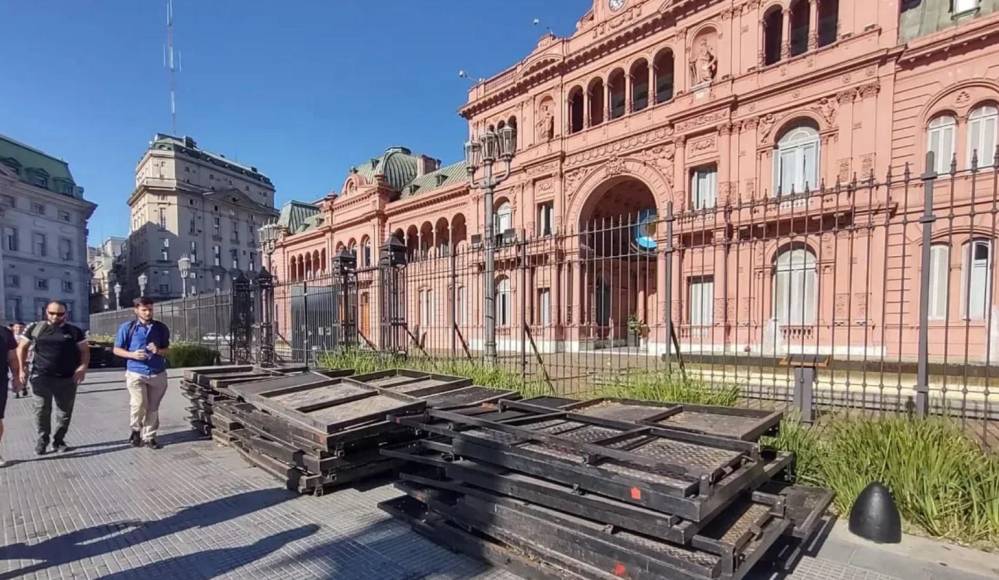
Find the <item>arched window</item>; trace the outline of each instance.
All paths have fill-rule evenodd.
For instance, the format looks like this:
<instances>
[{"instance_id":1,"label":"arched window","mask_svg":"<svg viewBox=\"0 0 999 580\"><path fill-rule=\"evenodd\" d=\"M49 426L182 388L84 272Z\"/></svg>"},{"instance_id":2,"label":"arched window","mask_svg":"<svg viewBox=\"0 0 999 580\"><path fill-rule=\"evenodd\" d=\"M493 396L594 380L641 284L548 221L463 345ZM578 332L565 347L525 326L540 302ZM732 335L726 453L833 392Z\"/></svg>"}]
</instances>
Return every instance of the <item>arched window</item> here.
<instances>
[{"instance_id":1,"label":"arched window","mask_svg":"<svg viewBox=\"0 0 999 580\"><path fill-rule=\"evenodd\" d=\"M777 143L777 150L774 157L775 185L775 194L780 195L786 195L808 191L816 189L818 173L819 149L819 135L817 129L810 124L798 124L787 130Z\"/></svg>"},{"instance_id":2,"label":"arched window","mask_svg":"<svg viewBox=\"0 0 999 580\"><path fill-rule=\"evenodd\" d=\"M630 70L630 78L632 85L632 111L641 111L648 107L649 101L649 66L646 60L642 59L633 64Z\"/></svg>"},{"instance_id":3,"label":"arched window","mask_svg":"<svg viewBox=\"0 0 999 580\"><path fill-rule=\"evenodd\" d=\"M591 82L588 89L589 109L589 127L598 125L602 123L604 118L604 84L602 79L598 78Z\"/></svg>"},{"instance_id":4,"label":"arched window","mask_svg":"<svg viewBox=\"0 0 999 580\"><path fill-rule=\"evenodd\" d=\"M495 213L494 234L499 235L513 227L512 220L512 208L509 201L503 201L497 208Z\"/></svg>"},{"instance_id":5,"label":"arched window","mask_svg":"<svg viewBox=\"0 0 999 580\"><path fill-rule=\"evenodd\" d=\"M763 18L764 36L764 65L774 64L780 60L783 29L783 17L781 8L778 5L770 9Z\"/></svg>"},{"instance_id":6,"label":"arched window","mask_svg":"<svg viewBox=\"0 0 999 580\"><path fill-rule=\"evenodd\" d=\"M838 22L839 0L819 0L818 11L818 46L823 47L836 41L838 32Z\"/></svg>"},{"instance_id":7,"label":"arched window","mask_svg":"<svg viewBox=\"0 0 999 580\"><path fill-rule=\"evenodd\" d=\"M975 108L969 115L968 134L968 163L970 167L972 156L977 156L977 167L992 166L996 149L997 120L999 120L999 109L994 105L983 105Z\"/></svg>"},{"instance_id":8,"label":"arched window","mask_svg":"<svg viewBox=\"0 0 999 580\"><path fill-rule=\"evenodd\" d=\"M817 298L817 275L815 255L806 247L784 249L776 258L773 279L774 286L773 293L774 317L781 326L805 326L814 324Z\"/></svg>"},{"instance_id":9,"label":"arched window","mask_svg":"<svg viewBox=\"0 0 999 580\"><path fill-rule=\"evenodd\" d=\"M507 125L513 130L514 136L514 146L516 149L518 142L518 127L517 120L515 116L511 116L507 121Z\"/></svg>"},{"instance_id":10,"label":"arched window","mask_svg":"<svg viewBox=\"0 0 999 580\"><path fill-rule=\"evenodd\" d=\"M569 97L569 125L570 133L575 133L583 130L585 121L584 100L583 89L577 86L570 90Z\"/></svg>"},{"instance_id":11,"label":"arched window","mask_svg":"<svg viewBox=\"0 0 999 580\"><path fill-rule=\"evenodd\" d=\"M362 239L361 246L361 254L360 258L362 267L371 267L372 263L372 251L371 242L369 238L366 237Z\"/></svg>"},{"instance_id":12,"label":"arched window","mask_svg":"<svg viewBox=\"0 0 999 580\"><path fill-rule=\"evenodd\" d=\"M934 170L938 173L945 173L949 172L954 153L954 146L956 127L956 119L950 115L941 115L931 120L927 128L927 150L934 153Z\"/></svg>"},{"instance_id":13,"label":"arched window","mask_svg":"<svg viewBox=\"0 0 999 580\"><path fill-rule=\"evenodd\" d=\"M434 311L433 296L433 290L428 288L419 290L420 312L420 324L425 329L431 326L431 323Z\"/></svg>"},{"instance_id":14,"label":"arched window","mask_svg":"<svg viewBox=\"0 0 999 580\"><path fill-rule=\"evenodd\" d=\"M623 70L617 69L611 73L608 80L610 97L610 102L609 119L616 119L622 117L626 112L626 76Z\"/></svg>"},{"instance_id":15,"label":"arched window","mask_svg":"<svg viewBox=\"0 0 999 580\"><path fill-rule=\"evenodd\" d=\"M810 2L807 0L798 0L791 5L790 26L790 34L789 39L790 47L790 56L796 56L802 54L808 50L808 39L810 24Z\"/></svg>"},{"instance_id":16,"label":"arched window","mask_svg":"<svg viewBox=\"0 0 999 580\"><path fill-rule=\"evenodd\" d=\"M983 239L976 239L965 244L962 253L962 316L968 320L984 320L988 314L991 291L991 241Z\"/></svg>"},{"instance_id":17,"label":"arched window","mask_svg":"<svg viewBox=\"0 0 999 580\"><path fill-rule=\"evenodd\" d=\"M672 50L666 49L659 52L654 59L655 87L656 92L655 97L655 103L661 103L669 101L673 98L674 90L674 56Z\"/></svg>"},{"instance_id":18,"label":"arched window","mask_svg":"<svg viewBox=\"0 0 999 580\"><path fill-rule=\"evenodd\" d=\"M496 285L496 324L501 327L509 327L511 323L512 313L512 309L510 282L508 278L504 276L498 279Z\"/></svg>"}]
</instances>

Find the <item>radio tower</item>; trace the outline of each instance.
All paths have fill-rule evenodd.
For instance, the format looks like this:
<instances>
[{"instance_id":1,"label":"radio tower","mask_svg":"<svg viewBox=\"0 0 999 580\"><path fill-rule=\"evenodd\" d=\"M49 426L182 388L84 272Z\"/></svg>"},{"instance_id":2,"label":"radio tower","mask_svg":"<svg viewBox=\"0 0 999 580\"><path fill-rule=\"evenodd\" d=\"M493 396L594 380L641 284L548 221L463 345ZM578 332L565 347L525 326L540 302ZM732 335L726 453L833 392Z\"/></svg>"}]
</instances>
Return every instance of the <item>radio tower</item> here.
<instances>
[{"instance_id":1,"label":"radio tower","mask_svg":"<svg viewBox=\"0 0 999 580\"><path fill-rule=\"evenodd\" d=\"M180 60L181 54L178 50L175 61L173 35L173 0L167 0L166 6L167 10L167 44L164 48L164 66L167 70L169 74L170 108L171 118L171 134L177 135L176 118L176 73L182 68Z\"/></svg>"}]
</instances>

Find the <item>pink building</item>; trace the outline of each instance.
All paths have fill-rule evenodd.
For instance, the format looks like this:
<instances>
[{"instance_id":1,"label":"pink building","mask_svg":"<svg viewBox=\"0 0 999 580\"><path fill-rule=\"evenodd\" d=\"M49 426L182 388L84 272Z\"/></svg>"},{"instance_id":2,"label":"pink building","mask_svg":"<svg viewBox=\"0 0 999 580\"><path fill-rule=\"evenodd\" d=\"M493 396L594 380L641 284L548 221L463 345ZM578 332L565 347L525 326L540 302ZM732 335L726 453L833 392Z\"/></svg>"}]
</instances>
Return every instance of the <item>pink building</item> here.
<instances>
[{"instance_id":1,"label":"pink building","mask_svg":"<svg viewBox=\"0 0 999 580\"><path fill-rule=\"evenodd\" d=\"M729 1L596 0L569 38L546 35L521 62L473 87L461 111L472 137L513 125L517 148L509 176L495 193L496 316L500 351L561 352L630 347L651 355L666 352L671 320L687 353L756 353L821 352L847 358L911 360L915 352L922 294L927 294L933 357L987 361L999 358L993 251L999 230L995 160L999 91L999 2L992 0L855 1L851 0ZM316 206L289 205L280 223L289 228L272 259L281 283L322 278L342 248L355 249L359 261L358 328L369 343L378 347L384 300L378 296L383 274L375 270L381 246L392 234L408 248L404 316L412 339L426 349L482 349L483 191L469 188L465 163L442 167L437 160L397 147L350 169L340 189ZM925 158L931 150L936 156L932 225L923 225ZM923 227L932 228L928 282L922 280Z\"/></svg>"}]
</instances>

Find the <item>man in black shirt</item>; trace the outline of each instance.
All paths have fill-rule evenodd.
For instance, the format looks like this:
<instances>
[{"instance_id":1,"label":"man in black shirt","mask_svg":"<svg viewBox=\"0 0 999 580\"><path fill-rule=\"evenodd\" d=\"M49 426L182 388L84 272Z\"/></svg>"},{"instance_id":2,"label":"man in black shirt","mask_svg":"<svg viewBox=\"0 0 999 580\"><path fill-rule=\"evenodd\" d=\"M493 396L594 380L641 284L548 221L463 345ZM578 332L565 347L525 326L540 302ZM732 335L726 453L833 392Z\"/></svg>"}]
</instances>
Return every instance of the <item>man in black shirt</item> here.
<instances>
[{"instance_id":1,"label":"man in black shirt","mask_svg":"<svg viewBox=\"0 0 999 580\"><path fill-rule=\"evenodd\" d=\"M34 398L38 438L35 450L38 455L43 455L47 450L51 429L52 404L54 399L57 410L56 417L58 427L52 439L54 451L63 452L69 449L65 442L75 401L77 387L85 379L90 357L89 348L83 330L66 322L67 310L65 303L53 300L45 307L46 321L34 323L27 328L17 348L21 379L26 382L30 380ZM30 379L25 365L30 347L34 347Z\"/></svg>"},{"instance_id":2,"label":"man in black shirt","mask_svg":"<svg viewBox=\"0 0 999 580\"><path fill-rule=\"evenodd\" d=\"M4 432L3 421L7 399L8 383L8 370L11 374L11 382L10 389L16 392L20 392L21 388L19 367L15 352L15 341L12 332L4 327L0 327L0 440ZM6 467L6 462L0 454L0 467Z\"/></svg>"}]
</instances>

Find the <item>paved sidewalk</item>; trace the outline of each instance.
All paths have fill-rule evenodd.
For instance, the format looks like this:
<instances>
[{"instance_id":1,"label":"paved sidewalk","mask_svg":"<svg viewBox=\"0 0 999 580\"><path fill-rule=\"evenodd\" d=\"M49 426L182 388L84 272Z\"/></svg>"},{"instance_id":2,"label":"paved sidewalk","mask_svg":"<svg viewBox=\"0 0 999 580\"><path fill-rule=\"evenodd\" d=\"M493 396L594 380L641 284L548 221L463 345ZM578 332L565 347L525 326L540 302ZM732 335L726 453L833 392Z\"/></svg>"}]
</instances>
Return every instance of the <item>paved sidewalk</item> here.
<instances>
[{"instance_id":1,"label":"paved sidewalk","mask_svg":"<svg viewBox=\"0 0 999 580\"><path fill-rule=\"evenodd\" d=\"M420 537L376 508L376 502L400 495L385 483L364 490L346 489L318 498L289 493L263 472L244 463L235 452L194 437L184 421L184 402L177 388L170 389L161 412L163 450L134 449L126 445L128 398L121 371L93 371L78 396L76 413L68 440L74 452L34 458L29 399L9 399L3 454L12 464L0 471L0 516L3 530L0 545L0 578L152 578L339 578L362 579L447 578L516 579L513 575L452 553ZM854 578L891 580L896 577L878 573L889 569L900 578L986 578L944 567L924 566L911 554L882 552L879 548L851 543L834 529L817 557L804 558L791 579Z\"/></svg>"}]
</instances>

